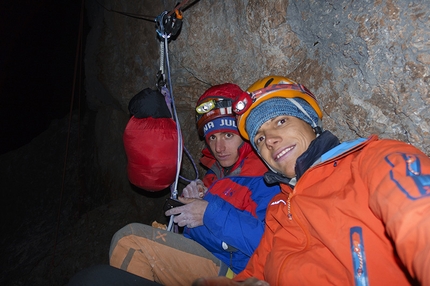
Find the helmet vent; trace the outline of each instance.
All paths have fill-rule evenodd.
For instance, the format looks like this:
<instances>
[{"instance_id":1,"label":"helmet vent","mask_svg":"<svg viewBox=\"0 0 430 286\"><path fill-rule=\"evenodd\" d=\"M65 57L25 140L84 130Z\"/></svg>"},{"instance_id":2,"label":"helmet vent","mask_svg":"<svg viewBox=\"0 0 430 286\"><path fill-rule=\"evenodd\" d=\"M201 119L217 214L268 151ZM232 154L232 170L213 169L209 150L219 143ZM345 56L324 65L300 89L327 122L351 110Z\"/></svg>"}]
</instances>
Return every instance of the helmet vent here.
<instances>
[{"instance_id":1,"label":"helmet vent","mask_svg":"<svg viewBox=\"0 0 430 286\"><path fill-rule=\"evenodd\" d=\"M272 83L274 79L275 78L270 78L266 83L264 86L264 88L265 88L271 84L269 83Z\"/></svg>"}]
</instances>

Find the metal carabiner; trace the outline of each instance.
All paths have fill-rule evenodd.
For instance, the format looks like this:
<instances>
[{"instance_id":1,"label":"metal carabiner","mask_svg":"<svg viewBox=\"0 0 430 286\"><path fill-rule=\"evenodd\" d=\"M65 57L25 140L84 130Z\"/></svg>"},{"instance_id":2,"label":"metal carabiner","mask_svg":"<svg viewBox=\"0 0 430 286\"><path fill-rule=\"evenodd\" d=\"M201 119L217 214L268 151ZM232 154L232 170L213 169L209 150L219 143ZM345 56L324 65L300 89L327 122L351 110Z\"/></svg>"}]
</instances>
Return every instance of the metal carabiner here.
<instances>
[{"instance_id":1,"label":"metal carabiner","mask_svg":"<svg viewBox=\"0 0 430 286\"><path fill-rule=\"evenodd\" d=\"M156 31L158 35L162 38L168 38L171 36L166 33L165 23L165 19L167 15L167 13L169 12L165 11L158 16L157 16L155 20L156 24Z\"/></svg>"}]
</instances>

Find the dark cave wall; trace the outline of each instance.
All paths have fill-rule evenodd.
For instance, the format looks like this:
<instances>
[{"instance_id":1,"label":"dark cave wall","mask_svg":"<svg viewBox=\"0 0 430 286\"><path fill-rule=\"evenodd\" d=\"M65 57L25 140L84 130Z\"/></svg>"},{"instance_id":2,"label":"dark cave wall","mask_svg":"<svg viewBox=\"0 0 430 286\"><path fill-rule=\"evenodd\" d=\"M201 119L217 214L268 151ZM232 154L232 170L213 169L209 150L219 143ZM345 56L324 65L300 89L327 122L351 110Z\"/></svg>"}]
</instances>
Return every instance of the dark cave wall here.
<instances>
[{"instance_id":1,"label":"dark cave wall","mask_svg":"<svg viewBox=\"0 0 430 286\"><path fill-rule=\"evenodd\" d=\"M194 107L197 99L208 86L225 82L235 82L245 89L256 79L269 74L286 75L304 84L318 97L324 112L324 126L335 133L343 141L359 136L364 137L376 133L385 138L397 139L413 144L430 155L429 71L430 57L429 1L391 1L269 1L253 0L211 1L195 1L185 12L182 30L178 37L169 43L169 54L173 92L186 146L191 152L194 159L198 160L202 143L198 139L194 123ZM112 11L155 16L174 7L175 1L131 1L105 0L102 7L95 1L87 1L91 29L87 40L85 64L87 100L91 109L98 110L96 123L97 155L104 176L114 176L117 189L127 193L130 187L124 175L126 161L121 139L128 117L128 103L132 96L146 87L153 87L159 66L159 41L156 36L155 23L126 16ZM184 159L182 173L190 179L195 175L189 160Z\"/></svg>"}]
</instances>

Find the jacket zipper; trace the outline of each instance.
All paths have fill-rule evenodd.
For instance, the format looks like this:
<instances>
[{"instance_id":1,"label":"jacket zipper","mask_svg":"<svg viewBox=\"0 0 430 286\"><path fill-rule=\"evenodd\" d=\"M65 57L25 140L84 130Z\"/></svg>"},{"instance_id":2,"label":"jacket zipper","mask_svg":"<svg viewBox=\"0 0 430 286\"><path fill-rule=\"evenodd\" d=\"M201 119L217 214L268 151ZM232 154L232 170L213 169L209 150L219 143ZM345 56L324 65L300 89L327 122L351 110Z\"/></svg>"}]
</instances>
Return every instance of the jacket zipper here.
<instances>
[{"instance_id":1,"label":"jacket zipper","mask_svg":"<svg viewBox=\"0 0 430 286\"><path fill-rule=\"evenodd\" d=\"M300 228L306 238L306 244L305 244L303 249L296 253L292 254L294 256L300 253L305 251L309 248L310 240L310 235L306 228L304 227L300 221L296 219L295 222ZM287 202L287 216L290 221L294 220L293 219L293 215L291 207L291 200L293 197L295 193L295 187L290 193L289 191ZM291 255L286 257L282 263L282 266L278 269L280 270L287 266L285 266L291 258ZM278 272L278 276L277 278L280 283L279 278L281 276ZM279 283L277 284L280 285Z\"/></svg>"},{"instance_id":2,"label":"jacket zipper","mask_svg":"<svg viewBox=\"0 0 430 286\"><path fill-rule=\"evenodd\" d=\"M287 201L287 209L288 213L287 215L289 220L292 221L293 217L292 213L291 212L291 200L293 193L291 193L293 192L289 193Z\"/></svg>"}]
</instances>

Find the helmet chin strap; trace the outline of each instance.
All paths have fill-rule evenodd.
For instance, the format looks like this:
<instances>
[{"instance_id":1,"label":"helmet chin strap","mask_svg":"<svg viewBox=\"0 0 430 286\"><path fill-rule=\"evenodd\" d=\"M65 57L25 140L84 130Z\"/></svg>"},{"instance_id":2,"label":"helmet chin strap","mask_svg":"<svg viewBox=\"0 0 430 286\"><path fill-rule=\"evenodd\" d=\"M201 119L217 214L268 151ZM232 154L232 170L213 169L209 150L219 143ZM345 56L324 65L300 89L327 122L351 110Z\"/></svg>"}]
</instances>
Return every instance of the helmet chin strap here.
<instances>
[{"instance_id":1,"label":"helmet chin strap","mask_svg":"<svg viewBox=\"0 0 430 286\"><path fill-rule=\"evenodd\" d=\"M314 131L316 135L316 137L320 136L322 133L322 128L319 126L317 126L313 128Z\"/></svg>"},{"instance_id":2,"label":"helmet chin strap","mask_svg":"<svg viewBox=\"0 0 430 286\"><path fill-rule=\"evenodd\" d=\"M287 100L288 100L292 103L304 114L309 118L312 123L311 127L312 127L317 137L322 133L321 122L321 120L318 121L318 124L315 122L314 121L307 111L303 108L301 104L298 103L295 99L291 98L287 98Z\"/></svg>"},{"instance_id":3,"label":"helmet chin strap","mask_svg":"<svg viewBox=\"0 0 430 286\"><path fill-rule=\"evenodd\" d=\"M268 163L261 155L259 151L257 151L257 152L259 156L266 165L270 170L271 171L277 174L279 173L273 169Z\"/></svg>"},{"instance_id":4,"label":"helmet chin strap","mask_svg":"<svg viewBox=\"0 0 430 286\"><path fill-rule=\"evenodd\" d=\"M256 150L257 153L260 158L265 164L269 169L271 171L276 174L282 175L283 177L283 175L278 172L272 168L268 162L263 158L259 150Z\"/></svg>"},{"instance_id":5,"label":"helmet chin strap","mask_svg":"<svg viewBox=\"0 0 430 286\"><path fill-rule=\"evenodd\" d=\"M296 184L296 177L292 178L288 178L283 174L278 172L271 167L264 158L263 159L261 155L258 150L257 152L259 156L269 169L269 170L275 174L278 179L279 182L282 182L287 183L293 186ZM265 176L265 180L267 180L266 178L266 174Z\"/></svg>"}]
</instances>

